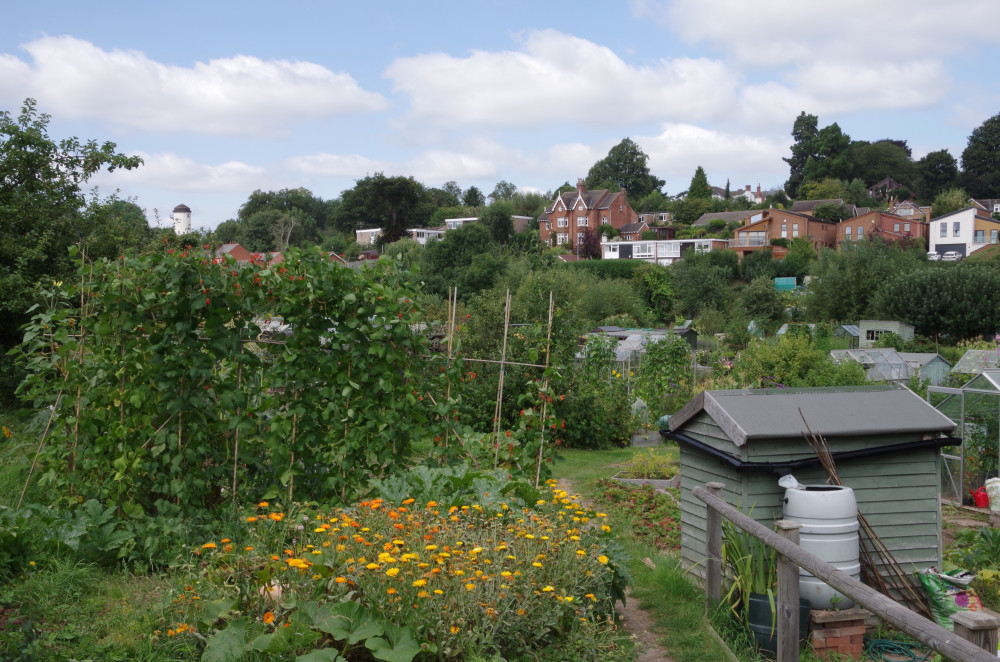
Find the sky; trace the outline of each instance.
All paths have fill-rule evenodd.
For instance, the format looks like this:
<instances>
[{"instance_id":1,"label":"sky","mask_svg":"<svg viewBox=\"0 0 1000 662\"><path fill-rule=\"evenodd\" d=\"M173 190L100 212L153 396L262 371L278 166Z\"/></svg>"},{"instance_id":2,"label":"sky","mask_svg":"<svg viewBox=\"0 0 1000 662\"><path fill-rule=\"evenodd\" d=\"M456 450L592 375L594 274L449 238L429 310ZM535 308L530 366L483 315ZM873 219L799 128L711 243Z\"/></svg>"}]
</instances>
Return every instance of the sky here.
<instances>
[{"instance_id":1,"label":"sky","mask_svg":"<svg viewBox=\"0 0 1000 662\"><path fill-rule=\"evenodd\" d=\"M999 111L1000 3L993 0L829 0L823 3L782 0L648 0L579 2L510 0L399 2L173 0L169 2L35 0L7 6L0 32L0 108L16 116L25 98L36 98L39 110L52 116L49 136L115 141L119 150L145 159L140 169L100 175L88 182L101 194L135 199L153 224L168 226L171 210L181 202L191 207L193 227L210 229L232 217L253 190L304 187L328 200L375 172L412 177L432 188L454 180L463 190L475 185L488 195L502 179L525 191L546 192L585 176L591 165L627 136L640 145L669 196L685 190L699 165L715 186L779 188L787 178L791 126L800 111L818 115L820 127L836 122L854 140L907 139L915 158L943 148L959 159L971 131Z\"/></svg>"}]
</instances>

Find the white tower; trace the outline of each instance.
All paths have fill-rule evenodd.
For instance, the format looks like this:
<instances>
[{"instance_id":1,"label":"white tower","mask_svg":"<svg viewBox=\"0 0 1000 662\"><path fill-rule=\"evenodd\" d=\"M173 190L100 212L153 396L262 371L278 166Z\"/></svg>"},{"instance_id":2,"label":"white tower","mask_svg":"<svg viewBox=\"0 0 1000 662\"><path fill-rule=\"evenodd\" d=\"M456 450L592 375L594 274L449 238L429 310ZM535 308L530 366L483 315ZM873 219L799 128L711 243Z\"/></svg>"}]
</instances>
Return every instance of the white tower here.
<instances>
[{"instance_id":1,"label":"white tower","mask_svg":"<svg viewBox=\"0 0 1000 662\"><path fill-rule=\"evenodd\" d=\"M191 210L186 204L180 204L173 209L172 217L175 234L179 235L188 234L191 230Z\"/></svg>"}]
</instances>

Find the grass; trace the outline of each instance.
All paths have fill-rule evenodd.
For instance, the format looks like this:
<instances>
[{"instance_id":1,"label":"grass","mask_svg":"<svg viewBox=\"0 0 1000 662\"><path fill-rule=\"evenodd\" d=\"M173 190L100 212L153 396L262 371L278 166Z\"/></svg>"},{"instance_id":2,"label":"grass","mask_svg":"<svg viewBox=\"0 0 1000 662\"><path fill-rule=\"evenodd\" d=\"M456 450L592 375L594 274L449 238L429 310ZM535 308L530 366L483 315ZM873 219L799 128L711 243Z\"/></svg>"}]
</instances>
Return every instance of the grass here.
<instances>
[{"instance_id":1,"label":"grass","mask_svg":"<svg viewBox=\"0 0 1000 662\"><path fill-rule=\"evenodd\" d=\"M613 529L631 559L631 569L634 581L631 596L655 619L661 644L675 662L716 662L727 659L726 649L710 635L706 623L705 597L703 591L695 586L681 567L677 556L656 547L650 536L634 537L633 530L636 520L641 521L646 502L642 490L635 488L636 502L631 504L619 500L609 501L605 495L607 488L603 483L643 449L625 448L602 451L565 450L562 454L564 459L554 467L555 476L571 481L575 492L600 507L616 514L608 519L614 522ZM678 450L673 446L663 446L664 454L676 457ZM654 567L650 568L642 559L649 559Z\"/></svg>"}]
</instances>

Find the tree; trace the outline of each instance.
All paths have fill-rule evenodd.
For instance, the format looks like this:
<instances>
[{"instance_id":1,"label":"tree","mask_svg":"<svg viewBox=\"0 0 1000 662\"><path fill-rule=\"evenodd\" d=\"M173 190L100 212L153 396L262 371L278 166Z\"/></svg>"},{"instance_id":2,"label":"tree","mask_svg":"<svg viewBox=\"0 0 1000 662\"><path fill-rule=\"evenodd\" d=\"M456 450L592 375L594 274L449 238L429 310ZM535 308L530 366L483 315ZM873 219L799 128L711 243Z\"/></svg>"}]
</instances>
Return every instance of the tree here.
<instances>
[{"instance_id":1,"label":"tree","mask_svg":"<svg viewBox=\"0 0 1000 662\"><path fill-rule=\"evenodd\" d=\"M81 222L80 210L86 204L81 188L93 175L103 170L132 169L142 164L141 157L121 155L113 142L81 141L75 137L58 140L48 137L49 115L38 112L36 100L28 98L24 102L19 115L15 118L7 111L0 112L0 320L0 375L9 378L14 374L5 351L20 341L19 327L28 321L27 310L35 300L35 287L67 276L74 269L68 255L68 247L84 239L90 234ZM9 392L13 385L1 377L0 389Z\"/></svg>"},{"instance_id":2,"label":"tree","mask_svg":"<svg viewBox=\"0 0 1000 662\"><path fill-rule=\"evenodd\" d=\"M815 206L812 215L817 218L838 223L852 217L851 211L844 204L827 203Z\"/></svg>"},{"instance_id":3,"label":"tree","mask_svg":"<svg viewBox=\"0 0 1000 662\"><path fill-rule=\"evenodd\" d=\"M630 199L638 200L661 188L666 183L651 174L648 165L648 157L635 142L627 137L610 150L607 156L594 164L587 174L586 183L589 188L600 188L605 187L613 189L624 188Z\"/></svg>"},{"instance_id":4,"label":"tree","mask_svg":"<svg viewBox=\"0 0 1000 662\"><path fill-rule=\"evenodd\" d=\"M1000 326L1000 273L993 266L964 262L953 265L932 265L915 272L897 276L883 285L876 298L875 308L881 319L896 319L913 325L917 334L929 337L947 335L955 340L984 336L991 337Z\"/></svg>"},{"instance_id":5,"label":"tree","mask_svg":"<svg viewBox=\"0 0 1000 662\"><path fill-rule=\"evenodd\" d=\"M936 218L959 210L969 206L969 196L967 192L958 188L952 188L943 191L937 195L934 199L932 207L932 217Z\"/></svg>"},{"instance_id":6,"label":"tree","mask_svg":"<svg viewBox=\"0 0 1000 662\"><path fill-rule=\"evenodd\" d=\"M492 287L494 280L503 272L503 261L494 255L495 244L488 228L482 223L469 223L460 228L447 231L441 240L430 242L425 246L421 270L426 279L428 291L445 296L449 287L457 287L461 298L466 300L481 290Z\"/></svg>"},{"instance_id":7,"label":"tree","mask_svg":"<svg viewBox=\"0 0 1000 662\"><path fill-rule=\"evenodd\" d=\"M811 180L802 183L799 189L799 198L805 200L817 200L846 199L847 195L847 188L844 181L836 178L829 177L821 180Z\"/></svg>"},{"instance_id":8,"label":"tree","mask_svg":"<svg viewBox=\"0 0 1000 662\"><path fill-rule=\"evenodd\" d=\"M748 318L762 324L769 329L777 327L780 320L786 319L785 307L772 279L766 276L755 278L748 286L743 289L740 295L740 302Z\"/></svg>"},{"instance_id":9,"label":"tree","mask_svg":"<svg viewBox=\"0 0 1000 662\"><path fill-rule=\"evenodd\" d=\"M482 192L475 186L470 186L463 195L462 202L466 207L478 208L485 205L485 198Z\"/></svg>"},{"instance_id":10,"label":"tree","mask_svg":"<svg viewBox=\"0 0 1000 662\"><path fill-rule=\"evenodd\" d=\"M132 200L123 200L114 195L102 201L95 195L81 214L80 225L80 245L88 260L103 258L115 259L127 251L141 249L152 239L152 233L143 210Z\"/></svg>"},{"instance_id":11,"label":"tree","mask_svg":"<svg viewBox=\"0 0 1000 662\"><path fill-rule=\"evenodd\" d=\"M793 198L798 198L798 189L804 178L804 173L807 160L812 153L814 140L818 131L818 117L801 111L794 123L791 134L794 140L791 149L791 157L783 158L790 168L790 176L784 187L788 195Z\"/></svg>"},{"instance_id":12,"label":"tree","mask_svg":"<svg viewBox=\"0 0 1000 662\"><path fill-rule=\"evenodd\" d=\"M694 174L687 192L687 199L706 199L710 200L712 197L712 190L707 178L707 176L702 166L698 166Z\"/></svg>"},{"instance_id":13,"label":"tree","mask_svg":"<svg viewBox=\"0 0 1000 662\"><path fill-rule=\"evenodd\" d=\"M517 192L517 186L505 180L502 180L497 183L489 198L492 202L503 201L512 201Z\"/></svg>"},{"instance_id":14,"label":"tree","mask_svg":"<svg viewBox=\"0 0 1000 662\"><path fill-rule=\"evenodd\" d=\"M851 164L851 176L861 179L867 187L889 177L908 187L914 187L916 176L916 168L910 156L910 150L905 141L884 139L876 142L856 141L849 144L849 157Z\"/></svg>"},{"instance_id":15,"label":"tree","mask_svg":"<svg viewBox=\"0 0 1000 662\"><path fill-rule=\"evenodd\" d=\"M501 200L494 202L483 211L479 218L479 222L486 226L489 230L494 241L500 244L506 244L514 233L512 218L513 212L513 207L512 203Z\"/></svg>"},{"instance_id":16,"label":"tree","mask_svg":"<svg viewBox=\"0 0 1000 662\"><path fill-rule=\"evenodd\" d=\"M601 250L601 234L597 229L587 228L579 235L579 257L586 259L599 259L602 257Z\"/></svg>"},{"instance_id":17,"label":"tree","mask_svg":"<svg viewBox=\"0 0 1000 662\"><path fill-rule=\"evenodd\" d=\"M462 197L462 190L454 180L451 180L442 185L441 189L454 197L455 201L453 204L458 204L458 202Z\"/></svg>"},{"instance_id":18,"label":"tree","mask_svg":"<svg viewBox=\"0 0 1000 662\"><path fill-rule=\"evenodd\" d=\"M917 163L919 199L924 202L930 202L941 192L956 185L959 177L958 162L946 149L930 152Z\"/></svg>"},{"instance_id":19,"label":"tree","mask_svg":"<svg viewBox=\"0 0 1000 662\"><path fill-rule=\"evenodd\" d=\"M972 197L992 197L1000 194L1000 113L985 121L970 134L967 146L962 154L963 185Z\"/></svg>"}]
</instances>

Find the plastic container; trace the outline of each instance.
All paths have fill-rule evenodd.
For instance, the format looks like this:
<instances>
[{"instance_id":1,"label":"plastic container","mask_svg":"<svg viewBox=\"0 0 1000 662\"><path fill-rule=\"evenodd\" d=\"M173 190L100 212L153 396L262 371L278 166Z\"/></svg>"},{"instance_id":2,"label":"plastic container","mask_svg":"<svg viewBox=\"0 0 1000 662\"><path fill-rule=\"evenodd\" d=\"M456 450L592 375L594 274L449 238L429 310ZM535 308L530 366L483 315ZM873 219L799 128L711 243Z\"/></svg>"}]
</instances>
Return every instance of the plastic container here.
<instances>
[{"instance_id":1,"label":"plastic container","mask_svg":"<svg viewBox=\"0 0 1000 662\"><path fill-rule=\"evenodd\" d=\"M784 517L800 523L800 547L834 566L838 569L856 579L860 579L859 545L857 507L854 491L848 487L823 485L806 485L804 489L789 489L785 491ZM800 596L809 601L813 609L840 609L852 607L854 602L804 570L800 570Z\"/></svg>"},{"instance_id":2,"label":"plastic container","mask_svg":"<svg viewBox=\"0 0 1000 662\"><path fill-rule=\"evenodd\" d=\"M990 478L985 481L985 490L987 493L989 501L988 505L992 513L1000 514L1000 478Z\"/></svg>"},{"instance_id":3,"label":"plastic container","mask_svg":"<svg viewBox=\"0 0 1000 662\"><path fill-rule=\"evenodd\" d=\"M985 487L980 487L979 489L974 491L970 489L970 494L972 495L974 508L989 508L990 504L990 498Z\"/></svg>"}]
</instances>

